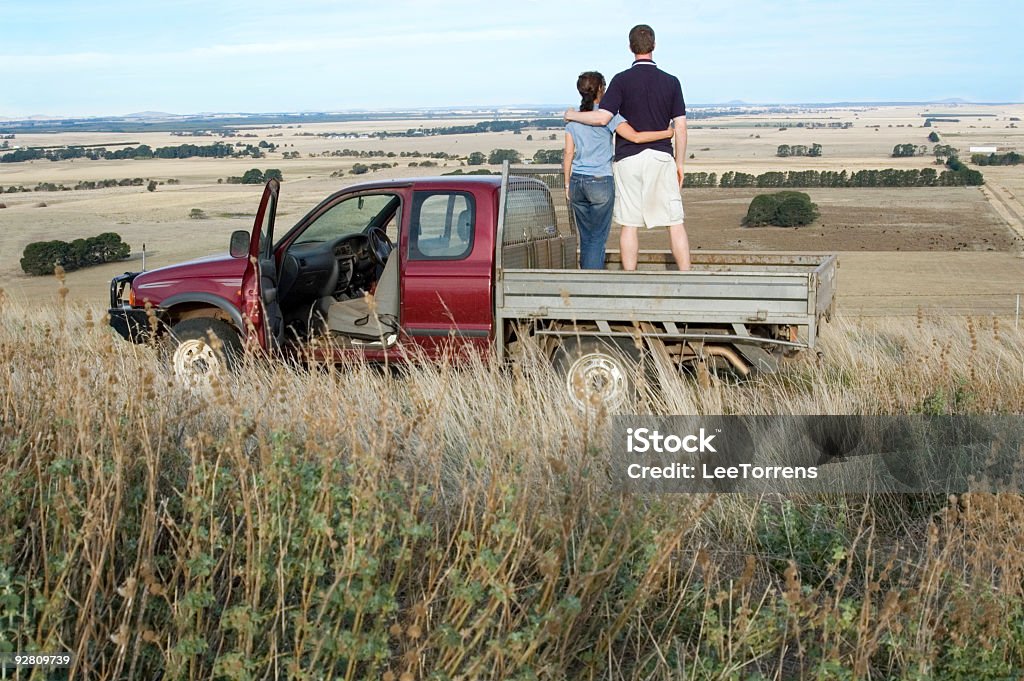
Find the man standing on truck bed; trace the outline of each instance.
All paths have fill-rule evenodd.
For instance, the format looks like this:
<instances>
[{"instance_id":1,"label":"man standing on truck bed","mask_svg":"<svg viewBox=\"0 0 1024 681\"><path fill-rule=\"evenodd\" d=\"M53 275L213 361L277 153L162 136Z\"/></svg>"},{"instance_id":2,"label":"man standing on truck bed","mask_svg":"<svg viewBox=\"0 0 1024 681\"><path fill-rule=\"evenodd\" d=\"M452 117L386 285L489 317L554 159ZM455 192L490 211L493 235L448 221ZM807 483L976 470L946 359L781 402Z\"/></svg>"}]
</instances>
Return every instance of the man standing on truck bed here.
<instances>
[{"instance_id":1,"label":"man standing on truck bed","mask_svg":"<svg viewBox=\"0 0 1024 681\"><path fill-rule=\"evenodd\" d=\"M569 109L565 115L565 119L592 125L605 125L619 112L639 131L663 130L671 123L674 130L674 147L668 140L646 143L633 143L617 135L614 160L615 196L614 219L621 225L620 247L623 270L636 270L638 254L638 229L642 227L669 226L671 250L680 271L690 270L690 256L681 195L687 136L684 101L680 83L676 77L658 69L652 58L655 42L654 30L649 26L641 24L632 28L629 34L630 48L635 58L631 68L616 75L612 80L597 111L580 112Z\"/></svg>"}]
</instances>

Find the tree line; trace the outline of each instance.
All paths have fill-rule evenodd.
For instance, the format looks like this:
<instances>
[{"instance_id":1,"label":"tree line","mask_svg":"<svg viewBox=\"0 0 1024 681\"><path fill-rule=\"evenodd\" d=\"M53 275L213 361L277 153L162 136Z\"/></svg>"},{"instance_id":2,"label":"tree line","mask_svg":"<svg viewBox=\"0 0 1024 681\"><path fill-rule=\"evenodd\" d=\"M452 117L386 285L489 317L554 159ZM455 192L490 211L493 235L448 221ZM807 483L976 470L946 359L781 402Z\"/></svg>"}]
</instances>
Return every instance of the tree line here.
<instances>
[{"instance_id":1,"label":"tree line","mask_svg":"<svg viewBox=\"0 0 1024 681\"><path fill-rule=\"evenodd\" d=\"M1017 165L1024 162L1024 156L1016 152L1011 151L1004 153L989 153L991 154L977 153L971 155L971 162L977 165L984 166L994 166Z\"/></svg>"},{"instance_id":2,"label":"tree line","mask_svg":"<svg viewBox=\"0 0 1024 681\"><path fill-rule=\"evenodd\" d=\"M346 148L329 151L321 152L319 157L343 157L366 158L427 158L448 160L461 158L460 155L441 151L422 153L418 151L404 151L400 152L377 150L360 150ZM319 154L311 153L309 157L315 157Z\"/></svg>"},{"instance_id":3,"label":"tree line","mask_svg":"<svg viewBox=\"0 0 1024 681\"><path fill-rule=\"evenodd\" d=\"M93 181L89 180L82 180L71 186L49 182L40 182L32 189L22 186L10 186L6 190L0 185L0 193L37 192L43 191L47 192L79 190L90 190L116 187L139 186L146 184L146 180L142 178L125 178L120 180L110 179ZM167 184L179 184L177 179L168 179Z\"/></svg>"},{"instance_id":4,"label":"tree line","mask_svg":"<svg viewBox=\"0 0 1024 681\"><path fill-rule=\"evenodd\" d=\"M564 127L564 122L560 119L549 118L549 119L483 121L472 125L463 125L426 128L411 128L404 132L392 132L382 131L373 133L373 136L383 137L413 137L435 135L443 135L466 134L494 132L520 132L526 128L533 128L544 129L553 128L560 129Z\"/></svg>"},{"instance_id":5,"label":"tree line","mask_svg":"<svg viewBox=\"0 0 1024 681\"><path fill-rule=\"evenodd\" d=\"M784 124L776 121L756 122L752 127L757 128L775 128L786 127L813 129L849 129L853 127L853 123L849 121L836 121L825 123L814 121L805 122L803 121L786 121Z\"/></svg>"},{"instance_id":6,"label":"tree line","mask_svg":"<svg viewBox=\"0 0 1024 681\"><path fill-rule=\"evenodd\" d=\"M210 158L243 157L261 158L264 154L260 148L251 144L241 145L234 145L219 142L209 145L185 144L154 149L146 144L112 151L102 147L97 148L71 147L56 149L41 149L37 148L19 149L0 156L0 163L13 163L37 160L59 161L82 158L90 160L125 160L158 158L163 159L180 159L198 157ZM267 150L273 150L273 145L268 145Z\"/></svg>"},{"instance_id":7,"label":"tree line","mask_svg":"<svg viewBox=\"0 0 1024 681\"><path fill-rule=\"evenodd\" d=\"M915 169L880 169L860 170L852 172L807 170L803 171L770 171L758 175L729 171L716 178L714 173L685 173L684 186L695 187L745 188L788 188L905 187L974 186L985 184L982 173L957 162L956 167L952 166L940 172L933 168Z\"/></svg>"}]
</instances>

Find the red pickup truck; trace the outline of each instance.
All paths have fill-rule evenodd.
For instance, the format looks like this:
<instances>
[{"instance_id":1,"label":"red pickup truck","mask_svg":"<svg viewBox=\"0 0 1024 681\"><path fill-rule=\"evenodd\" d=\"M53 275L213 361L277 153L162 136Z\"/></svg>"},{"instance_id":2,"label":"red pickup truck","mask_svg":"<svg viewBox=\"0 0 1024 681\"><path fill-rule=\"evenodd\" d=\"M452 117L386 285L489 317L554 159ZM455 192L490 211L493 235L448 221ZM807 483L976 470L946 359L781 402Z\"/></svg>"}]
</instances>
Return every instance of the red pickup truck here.
<instances>
[{"instance_id":1,"label":"red pickup truck","mask_svg":"<svg viewBox=\"0 0 1024 681\"><path fill-rule=\"evenodd\" d=\"M693 271L677 272L667 252L641 252L641 272L622 272L612 252L606 270L577 270L578 236L562 198L560 170L537 168L512 171L507 165L500 176L445 176L355 184L329 196L279 237L275 218L281 186L272 179L264 190L252 231L232 233L228 253L149 271L121 274L111 281L110 325L133 343L159 340L167 345L178 377L201 378L232 364L246 350L316 352L321 360L343 362L357 356L372 361L428 360L453 349L486 351L507 360L510 348L526 335L535 336L564 375L569 396L581 405L595 394L615 407L630 393L636 363L642 359L662 372L699 364L727 367L741 374L776 369L779 358L815 344L819 322L831 312L837 260L831 255L695 252Z\"/></svg>"}]
</instances>

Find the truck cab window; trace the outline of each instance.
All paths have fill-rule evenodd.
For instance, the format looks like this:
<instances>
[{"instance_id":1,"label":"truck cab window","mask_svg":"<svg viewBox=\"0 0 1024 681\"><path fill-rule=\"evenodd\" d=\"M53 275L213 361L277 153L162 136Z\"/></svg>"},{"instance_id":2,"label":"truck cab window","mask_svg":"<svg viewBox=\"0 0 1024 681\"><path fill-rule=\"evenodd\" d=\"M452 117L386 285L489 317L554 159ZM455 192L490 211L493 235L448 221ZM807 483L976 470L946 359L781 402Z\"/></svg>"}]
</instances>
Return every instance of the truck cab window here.
<instances>
[{"instance_id":1,"label":"truck cab window","mask_svg":"<svg viewBox=\"0 0 1024 681\"><path fill-rule=\"evenodd\" d=\"M409 254L410 260L455 260L464 258L471 252L475 219L474 203L471 194L456 192L421 192L414 195Z\"/></svg>"},{"instance_id":2,"label":"truck cab window","mask_svg":"<svg viewBox=\"0 0 1024 681\"><path fill-rule=\"evenodd\" d=\"M294 244L331 241L339 237L366 232L370 226L384 227L393 240L397 238L398 209L400 205L399 197L392 194L380 194L378 195L362 195L348 198L334 205L323 213L295 240Z\"/></svg>"}]
</instances>

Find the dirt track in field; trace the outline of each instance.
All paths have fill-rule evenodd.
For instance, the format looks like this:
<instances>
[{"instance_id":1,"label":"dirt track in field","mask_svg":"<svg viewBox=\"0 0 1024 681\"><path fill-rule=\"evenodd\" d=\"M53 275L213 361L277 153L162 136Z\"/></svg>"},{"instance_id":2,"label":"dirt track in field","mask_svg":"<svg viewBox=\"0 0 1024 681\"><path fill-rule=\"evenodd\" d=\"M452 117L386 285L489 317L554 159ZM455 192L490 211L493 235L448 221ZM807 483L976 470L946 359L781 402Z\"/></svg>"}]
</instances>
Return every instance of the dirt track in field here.
<instances>
[{"instance_id":1,"label":"dirt track in field","mask_svg":"<svg viewBox=\"0 0 1024 681\"><path fill-rule=\"evenodd\" d=\"M997 183L990 181L980 189L993 208L1013 231L1020 237L1024 239L1024 206L1009 189Z\"/></svg>"}]
</instances>

